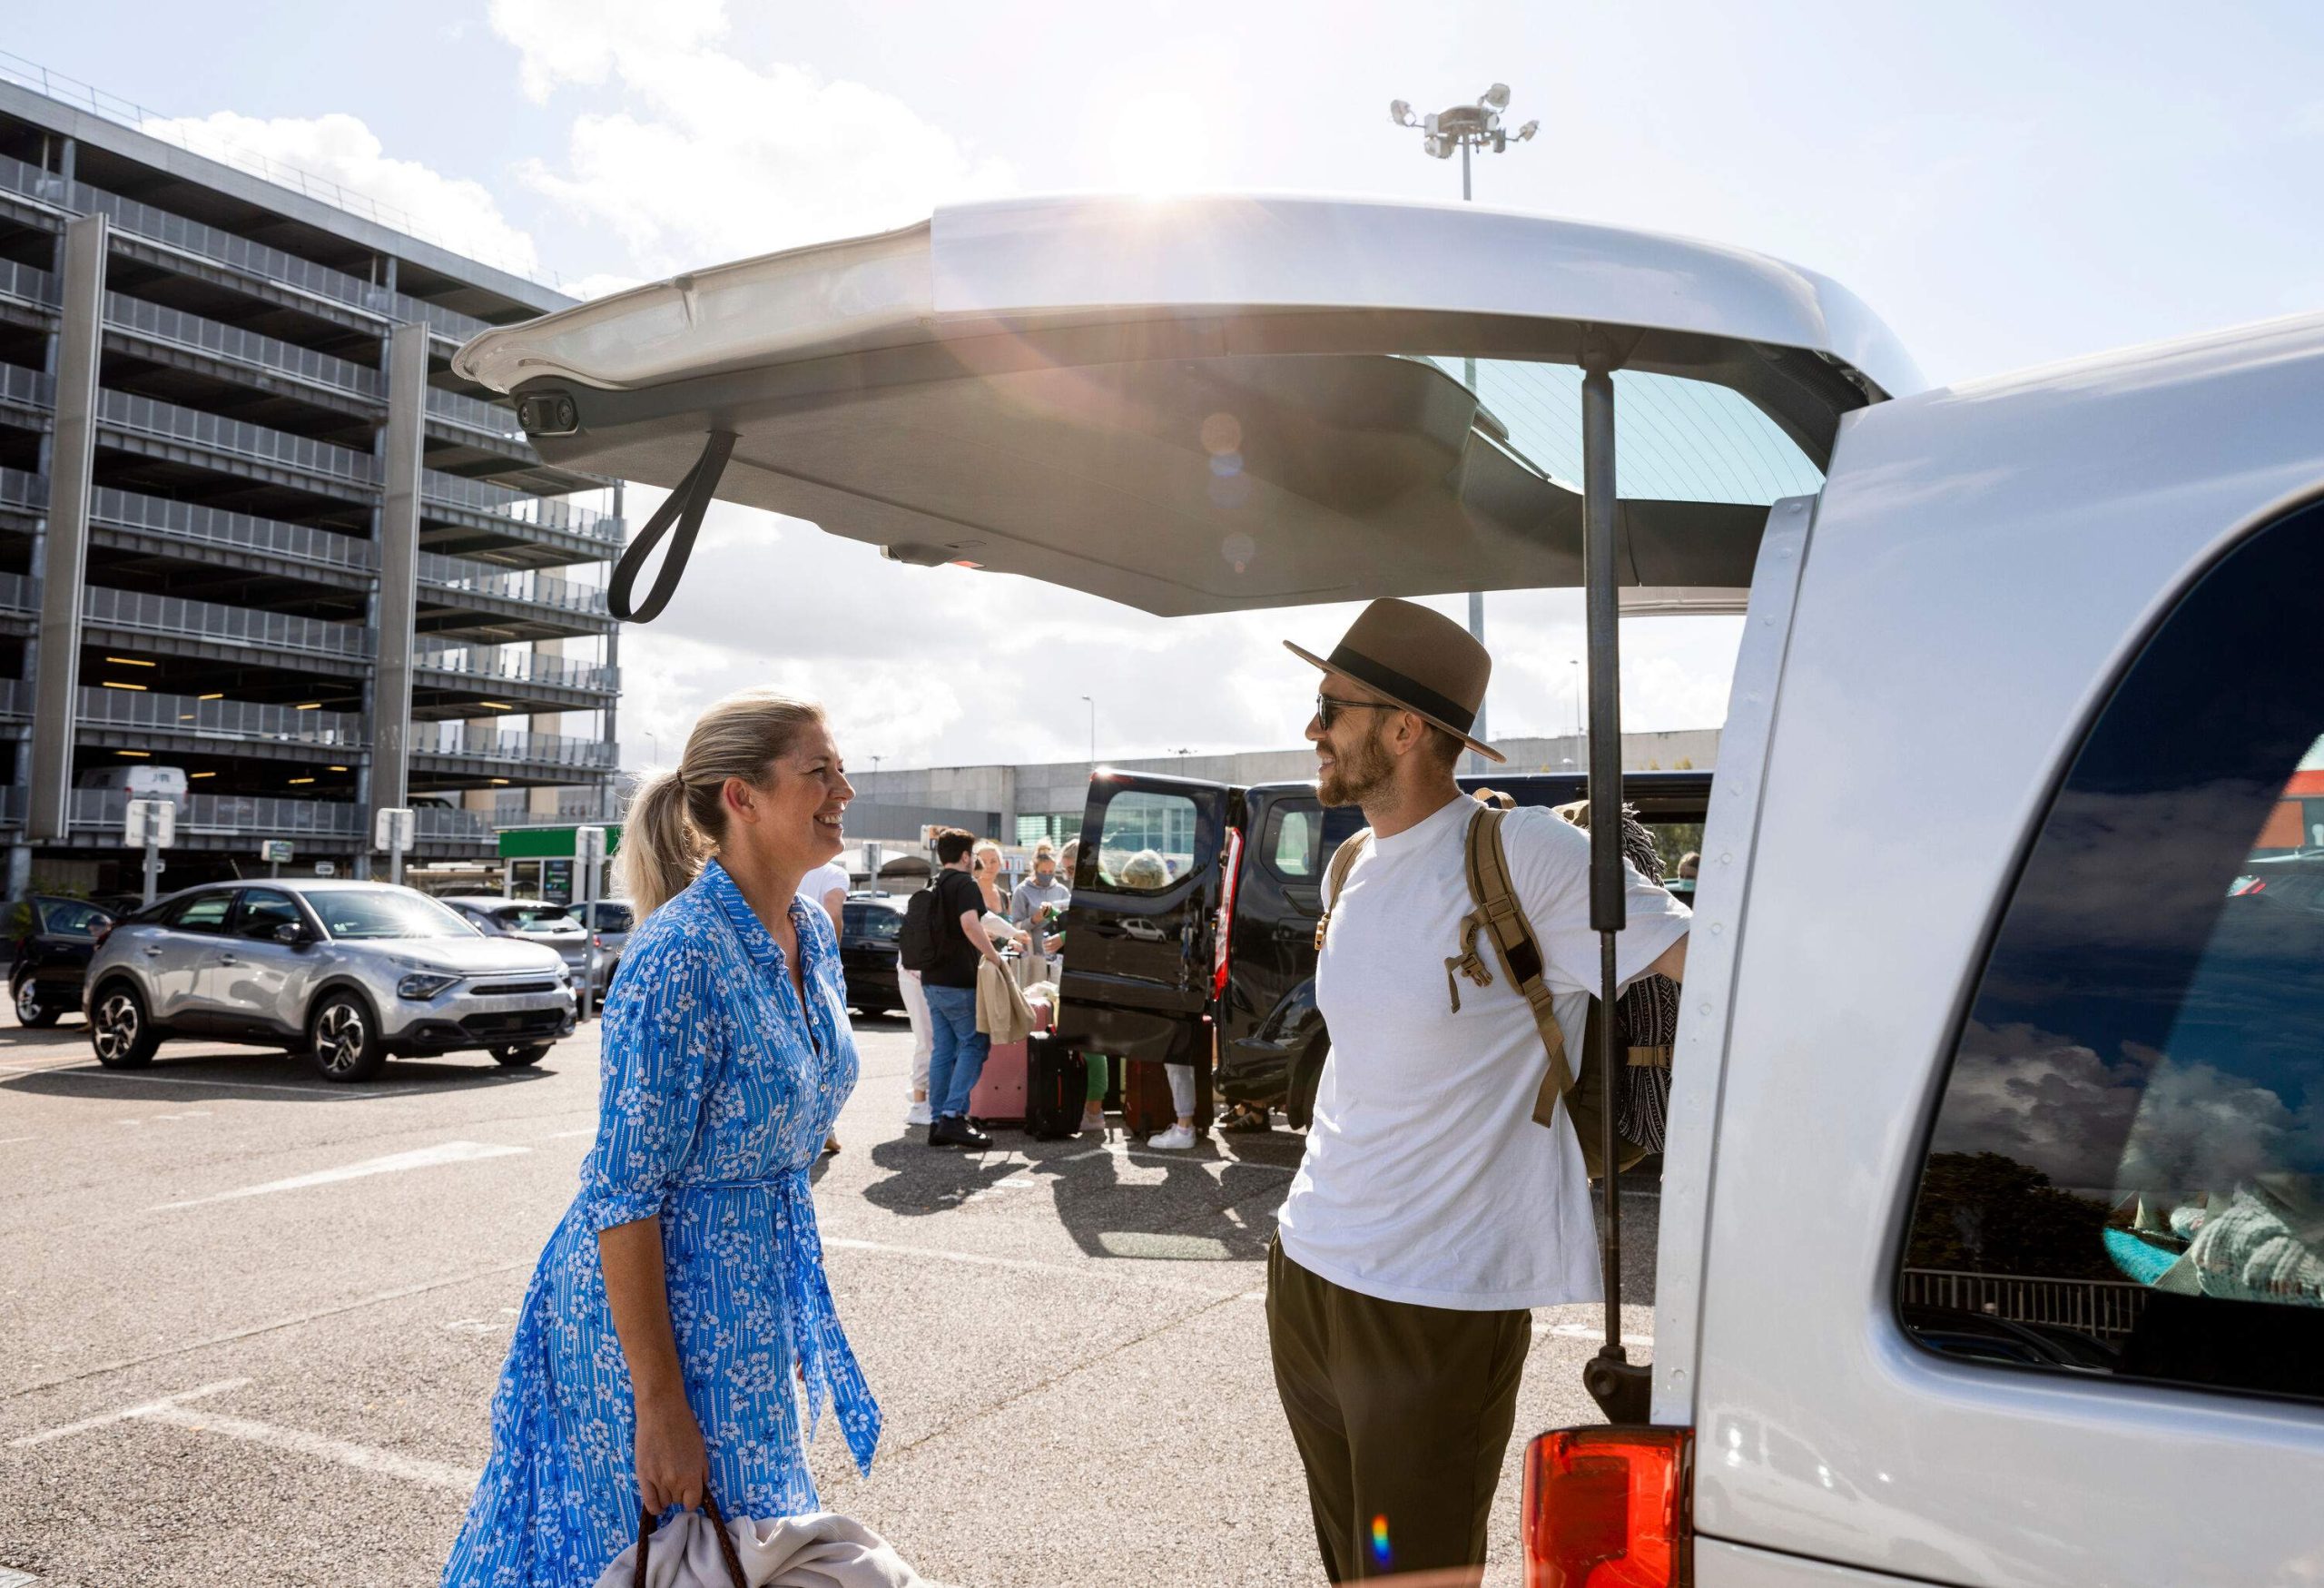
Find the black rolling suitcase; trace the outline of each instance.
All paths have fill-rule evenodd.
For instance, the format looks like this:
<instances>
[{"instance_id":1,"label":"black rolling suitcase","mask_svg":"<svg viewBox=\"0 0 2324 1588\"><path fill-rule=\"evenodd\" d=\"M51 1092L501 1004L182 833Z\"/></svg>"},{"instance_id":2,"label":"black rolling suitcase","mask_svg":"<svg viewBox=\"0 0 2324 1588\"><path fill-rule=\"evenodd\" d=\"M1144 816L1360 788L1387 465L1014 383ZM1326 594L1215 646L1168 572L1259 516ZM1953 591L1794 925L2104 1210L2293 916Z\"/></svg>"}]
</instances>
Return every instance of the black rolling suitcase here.
<instances>
[{"instance_id":1,"label":"black rolling suitcase","mask_svg":"<svg viewBox=\"0 0 2324 1588\"><path fill-rule=\"evenodd\" d=\"M1087 1085L1087 1061L1082 1054L1073 1050L1053 1034L1037 1032L1028 1039L1023 1127L1035 1139L1055 1139L1071 1137L1078 1131L1084 1111Z\"/></svg>"}]
</instances>

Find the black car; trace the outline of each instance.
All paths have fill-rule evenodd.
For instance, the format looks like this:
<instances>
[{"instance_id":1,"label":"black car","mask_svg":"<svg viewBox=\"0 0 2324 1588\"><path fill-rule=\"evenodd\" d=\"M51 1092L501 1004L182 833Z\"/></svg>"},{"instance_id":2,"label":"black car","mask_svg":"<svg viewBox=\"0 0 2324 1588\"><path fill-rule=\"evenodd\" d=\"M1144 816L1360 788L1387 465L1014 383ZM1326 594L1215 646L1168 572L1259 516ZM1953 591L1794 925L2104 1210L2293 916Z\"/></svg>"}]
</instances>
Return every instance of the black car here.
<instances>
[{"instance_id":1,"label":"black car","mask_svg":"<svg viewBox=\"0 0 2324 1588\"><path fill-rule=\"evenodd\" d=\"M19 1024L32 1028L52 1026L61 1015L83 1010L84 975L96 942L115 919L111 912L85 900L34 894L25 899L15 923L17 935L10 974L10 991Z\"/></svg>"},{"instance_id":2,"label":"black car","mask_svg":"<svg viewBox=\"0 0 2324 1588\"><path fill-rule=\"evenodd\" d=\"M903 1008L898 986L899 940L906 902L903 898L882 894L851 896L843 902L841 938L841 951L849 1005L864 1015L881 1015Z\"/></svg>"},{"instance_id":3,"label":"black car","mask_svg":"<svg viewBox=\"0 0 2324 1588\"><path fill-rule=\"evenodd\" d=\"M1364 824L1360 809L1322 806L1312 781L1238 787L1157 774L1100 772L1090 784L1067 922L1058 1040L1082 1050L1195 1065L1206 1109L1212 1090L1226 1100L1285 1110L1294 1127L1305 1126L1329 1043L1314 993L1315 937L1324 872L1338 844ZM1702 823L1713 777L1709 771L1631 773L1623 778L1624 796L1649 827ZM1585 797L1587 779L1578 774L1462 776L1462 786L1505 791L1521 805L1558 805ZM1118 875L1128 856L1149 850L1163 860L1168 881L1161 887L1127 888Z\"/></svg>"}]
</instances>

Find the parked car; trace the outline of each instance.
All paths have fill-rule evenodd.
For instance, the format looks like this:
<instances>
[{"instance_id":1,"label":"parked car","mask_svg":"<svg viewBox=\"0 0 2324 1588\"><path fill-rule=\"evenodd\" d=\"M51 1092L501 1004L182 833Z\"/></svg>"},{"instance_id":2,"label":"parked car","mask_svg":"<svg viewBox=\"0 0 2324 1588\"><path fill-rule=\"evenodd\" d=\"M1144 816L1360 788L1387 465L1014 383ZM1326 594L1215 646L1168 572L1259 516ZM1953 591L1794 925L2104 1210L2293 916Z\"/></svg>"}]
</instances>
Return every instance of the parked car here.
<instances>
[{"instance_id":1,"label":"parked car","mask_svg":"<svg viewBox=\"0 0 2324 1588\"><path fill-rule=\"evenodd\" d=\"M89 901L35 893L23 901L21 926L9 974L10 993L19 1024L28 1027L51 1027L63 1014L82 1011L86 969L95 946L115 916Z\"/></svg>"},{"instance_id":2,"label":"parked car","mask_svg":"<svg viewBox=\"0 0 2324 1588\"><path fill-rule=\"evenodd\" d=\"M1201 780L1108 770L1092 778L1080 832L1081 874L1074 881L1060 988L1067 1017L1059 1040L1090 1051L1191 1064L1224 1100L1284 1110L1292 1126L1305 1128L1328 1047L1328 1031L1314 1000L1315 942L1324 872L1338 844L1364 824L1356 808L1321 806L1314 781L1234 787ZM1711 774L1690 771L1630 774L1623 794L1648 825L1701 823L1710 800ZM1152 834L1182 833L1171 889L1159 895L1121 890L1111 881L1106 857ZM1519 774L1460 777L1464 788L1492 787L1523 805L1558 806L1583 797L1587 780L1576 774Z\"/></svg>"},{"instance_id":3,"label":"parked car","mask_svg":"<svg viewBox=\"0 0 2324 1588\"><path fill-rule=\"evenodd\" d=\"M536 1064L575 1023L571 979L554 950L507 936L488 937L423 893L393 884L331 880L205 884L176 893L114 924L96 950L88 971L91 1039L97 1059L109 1069L147 1065L162 1041L178 1038L247 1042L309 1053L320 1073L334 1082L369 1080L387 1059L482 1050L510 1069Z\"/></svg>"},{"instance_id":4,"label":"parked car","mask_svg":"<svg viewBox=\"0 0 2324 1588\"><path fill-rule=\"evenodd\" d=\"M903 1008L898 986L899 939L906 900L885 894L850 895L843 904L840 943L849 1005L862 1014L872 1016L886 1014Z\"/></svg>"},{"instance_id":5,"label":"parked car","mask_svg":"<svg viewBox=\"0 0 2324 1588\"><path fill-rule=\"evenodd\" d=\"M591 937L591 943L599 952L598 991L609 987L635 922L635 907L625 900L597 900L578 902L567 908Z\"/></svg>"},{"instance_id":6,"label":"parked car","mask_svg":"<svg viewBox=\"0 0 2324 1588\"><path fill-rule=\"evenodd\" d=\"M1519 1511L1529 1580L1885 1585L2299 1581L2314 1574L2324 1463L2324 937L2317 912L2228 895L2270 830L2308 833L2324 717L2324 315L2310 314L1936 390L1866 306L1826 277L1739 250L1507 212L1249 194L1157 202L1063 197L943 208L931 224L738 262L481 334L455 358L459 373L507 391L545 459L678 489L641 545L686 523L646 597L616 577L612 609L659 607L713 495L809 520L911 564L1008 571L1168 616L1485 589L1584 588L1600 801L1620 795L1618 612L1743 615L1698 882L1659 1205L1651 1369L1625 1362L1619 1292L1583 1385L1615 1421L1537 1437ZM1176 990L1170 1008L1110 1010L1094 972L1065 1011L1160 1048L1201 1004L1200 909L1164 893L1153 912L1120 911L1118 972ZM1509 722L1530 676L1504 654L1494 717Z\"/></svg>"},{"instance_id":7,"label":"parked car","mask_svg":"<svg viewBox=\"0 0 2324 1588\"><path fill-rule=\"evenodd\" d=\"M478 895L447 895L438 900L487 935L511 937L547 947L558 955L577 986L586 975L589 962L591 932L567 906L543 900ZM597 986L601 989L610 975L610 967L601 964Z\"/></svg>"}]
</instances>

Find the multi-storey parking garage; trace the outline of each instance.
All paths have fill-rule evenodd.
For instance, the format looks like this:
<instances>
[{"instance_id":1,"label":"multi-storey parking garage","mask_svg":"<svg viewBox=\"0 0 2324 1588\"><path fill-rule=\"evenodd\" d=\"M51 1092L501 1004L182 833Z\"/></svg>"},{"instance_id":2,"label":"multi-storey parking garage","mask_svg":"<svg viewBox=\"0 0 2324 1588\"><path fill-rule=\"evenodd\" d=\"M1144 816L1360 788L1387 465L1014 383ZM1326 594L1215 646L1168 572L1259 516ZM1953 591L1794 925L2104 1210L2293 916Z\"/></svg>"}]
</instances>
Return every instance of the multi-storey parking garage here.
<instances>
[{"instance_id":1,"label":"multi-storey parking garage","mask_svg":"<svg viewBox=\"0 0 2324 1588\"><path fill-rule=\"evenodd\" d=\"M615 643L601 586L621 537L615 482L543 463L507 410L451 376L448 357L470 334L566 304L559 293L0 81L0 839L9 846L9 886L128 886L136 868L120 843L126 800L103 769L143 763L182 767L188 779L171 883L214 873L271 837L292 840L299 856L372 870L370 811L399 803L418 807L419 858L459 859L492 853L495 826L531 813L601 815L615 771Z\"/></svg>"}]
</instances>

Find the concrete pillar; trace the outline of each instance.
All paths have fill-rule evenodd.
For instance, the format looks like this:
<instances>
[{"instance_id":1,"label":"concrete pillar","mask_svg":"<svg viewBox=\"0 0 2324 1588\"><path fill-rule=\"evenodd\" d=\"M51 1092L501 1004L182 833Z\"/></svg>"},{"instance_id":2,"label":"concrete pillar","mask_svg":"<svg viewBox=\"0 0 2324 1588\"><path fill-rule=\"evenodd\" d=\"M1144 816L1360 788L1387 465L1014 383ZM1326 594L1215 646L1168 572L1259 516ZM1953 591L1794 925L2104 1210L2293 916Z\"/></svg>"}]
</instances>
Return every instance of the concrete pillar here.
<instances>
[{"instance_id":1,"label":"concrete pillar","mask_svg":"<svg viewBox=\"0 0 2324 1588\"><path fill-rule=\"evenodd\" d=\"M65 225L48 507L41 547L42 595L36 660L28 839L60 842L67 837L89 520L108 239L108 219L101 213L75 218Z\"/></svg>"},{"instance_id":2,"label":"concrete pillar","mask_svg":"<svg viewBox=\"0 0 2324 1588\"><path fill-rule=\"evenodd\" d=\"M391 332L389 351L389 406L379 541L379 572L371 770L360 849L369 851L377 811L408 804L409 742L425 395L428 368L428 335L423 324L401 324Z\"/></svg>"}]
</instances>

